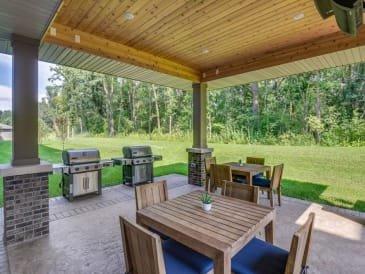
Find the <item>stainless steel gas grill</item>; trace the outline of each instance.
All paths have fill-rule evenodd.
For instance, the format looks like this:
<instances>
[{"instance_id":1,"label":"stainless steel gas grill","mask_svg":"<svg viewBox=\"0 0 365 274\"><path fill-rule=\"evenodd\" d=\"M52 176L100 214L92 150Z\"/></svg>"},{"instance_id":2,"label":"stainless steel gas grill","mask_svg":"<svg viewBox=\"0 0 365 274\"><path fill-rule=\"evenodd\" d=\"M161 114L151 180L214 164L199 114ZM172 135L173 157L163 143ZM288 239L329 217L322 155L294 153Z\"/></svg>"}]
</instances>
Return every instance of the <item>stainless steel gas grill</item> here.
<instances>
[{"instance_id":1,"label":"stainless steel gas grill","mask_svg":"<svg viewBox=\"0 0 365 274\"><path fill-rule=\"evenodd\" d=\"M129 185L136 185L134 184L153 182L153 165L154 161L162 160L162 156L158 155L153 155L152 151L150 146L140 145L138 146L129 146L123 147L123 157L119 158L114 158L112 159L115 165L121 165L123 170L123 183Z\"/></svg>"},{"instance_id":2,"label":"stainless steel gas grill","mask_svg":"<svg viewBox=\"0 0 365 274\"><path fill-rule=\"evenodd\" d=\"M62 152L63 163L62 172L62 190L63 194L67 199L71 200L75 197L93 193L100 195L102 191L101 188L101 171L103 167L112 166L112 161L100 161L100 152L96 149L81 149L79 150L67 150Z\"/></svg>"}]
</instances>

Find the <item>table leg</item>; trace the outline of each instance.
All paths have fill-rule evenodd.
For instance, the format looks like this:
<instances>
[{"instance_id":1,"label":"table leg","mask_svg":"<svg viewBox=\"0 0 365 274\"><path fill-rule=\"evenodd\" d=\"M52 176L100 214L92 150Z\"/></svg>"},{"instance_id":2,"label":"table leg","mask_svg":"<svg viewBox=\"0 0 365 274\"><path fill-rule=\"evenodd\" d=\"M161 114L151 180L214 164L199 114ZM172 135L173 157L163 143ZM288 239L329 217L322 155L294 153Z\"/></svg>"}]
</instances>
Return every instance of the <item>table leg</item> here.
<instances>
[{"instance_id":1,"label":"table leg","mask_svg":"<svg viewBox=\"0 0 365 274\"><path fill-rule=\"evenodd\" d=\"M222 253L217 256L214 262L214 274L231 274L231 258L230 253L226 252L227 253Z\"/></svg>"},{"instance_id":2,"label":"table leg","mask_svg":"<svg viewBox=\"0 0 365 274\"><path fill-rule=\"evenodd\" d=\"M266 177L269 181L271 178L271 170L267 170L266 173Z\"/></svg>"},{"instance_id":3,"label":"table leg","mask_svg":"<svg viewBox=\"0 0 365 274\"><path fill-rule=\"evenodd\" d=\"M247 183L248 185L252 186L252 175L250 172L247 177Z\"/></svg>"},{"instance_id":4,"label":"table leg","mask_svg":"<svg viewBox=\"0 0 365 274\"><path fill-rule=\"evenodd\" d=\"M266 242L268 242L272 244L274 244L274 220L270 221L272 222L269 222L265 228L265 236Z\"/></svg>"}]
</instances>

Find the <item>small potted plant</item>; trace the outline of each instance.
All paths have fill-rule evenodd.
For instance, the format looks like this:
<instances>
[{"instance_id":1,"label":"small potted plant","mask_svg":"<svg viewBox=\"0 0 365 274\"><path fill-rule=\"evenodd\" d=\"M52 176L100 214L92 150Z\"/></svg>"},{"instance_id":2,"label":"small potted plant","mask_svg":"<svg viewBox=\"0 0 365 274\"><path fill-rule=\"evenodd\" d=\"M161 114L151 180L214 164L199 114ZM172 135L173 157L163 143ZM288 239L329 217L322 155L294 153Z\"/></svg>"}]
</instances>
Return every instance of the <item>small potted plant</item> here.
<instances>
[{"instance_id":1,"label":"small potted plant","mask_svg":"<svg viewBox=\"0 0 365 274\"><path fill-rule=\"evenodd\" d=\"M203 193L201 197L202 205L203 210L206 211L210 211L212 206L212 197L206 192L207 193Z\"/></svg>"}]
</instances>

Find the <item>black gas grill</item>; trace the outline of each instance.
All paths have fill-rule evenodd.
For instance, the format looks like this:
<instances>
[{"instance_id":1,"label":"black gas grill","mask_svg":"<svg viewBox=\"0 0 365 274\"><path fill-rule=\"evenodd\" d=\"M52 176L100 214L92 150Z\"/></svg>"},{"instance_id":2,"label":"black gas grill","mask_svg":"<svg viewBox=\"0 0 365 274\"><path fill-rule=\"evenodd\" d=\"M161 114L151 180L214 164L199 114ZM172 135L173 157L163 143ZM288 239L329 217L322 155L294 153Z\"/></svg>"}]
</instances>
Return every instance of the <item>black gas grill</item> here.
<instances>
[{"instance_id":1,"label":"black gas grill","mask_svg":"<svg viewBox=\"0 0 365 274\"><path fill-rule=\"evenodd\" d=\"M119 158L113 158L114 164L117 165L121 165L123 170L123 183L132 186L136 184L153 182L153 162L158 160L162 160L162 156L152 154L151 146L140 145L138 146L129 146L123 147L123 157Z\"/></svg>"},{"instance_id":2,"label":"black gas grill","mask_svg":"<svg viewBox=\"0 0 365 274\"><path fill-rule=\"evenodd\" d=\"M67 199L71 200L75 197L93 193L100 195L101 193L101 170L103 167L112 166L112 161L100 161L100 152L96 149L81 149L79 150L67 150L62 152L63 163L62 172L62 190L63 194Z\"/></svg>"}]
</instances>

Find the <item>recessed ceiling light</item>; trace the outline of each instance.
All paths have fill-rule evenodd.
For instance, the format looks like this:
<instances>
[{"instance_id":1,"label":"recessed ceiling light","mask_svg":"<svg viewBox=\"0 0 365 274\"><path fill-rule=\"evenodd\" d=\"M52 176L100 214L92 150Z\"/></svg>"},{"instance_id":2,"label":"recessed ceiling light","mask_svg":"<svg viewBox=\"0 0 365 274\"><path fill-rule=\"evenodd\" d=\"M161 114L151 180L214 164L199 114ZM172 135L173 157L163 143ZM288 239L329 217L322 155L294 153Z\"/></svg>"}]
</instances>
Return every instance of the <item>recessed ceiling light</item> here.
<instances>
[{"instance_id":1,"label":"recessed ceiling light","mask_svg":"<svg viewBox=\"0 0 365 274\"><path fill-rule=\"evenodd\" d=\"M205 48L203 50L202 48L202 53L205 54L209 53L209 49Z\"/></svg>"},{"instance_id":2,"label":"recessed ceiling light","mask_svg":"<svg viewBox=\"0 0 365 274\"><path fill-rule=\"evenodd\" d=\"M132 12L126 11L125 13L124 11L123 18L128 21L133 20L135 16L134 15Z\"/></svg>"},{"instance_id":3,"label":"recessed ceiling light","mask_svg":"<svg viewBox=\"0 0 365 274\"><path fill-rule=\"evenodd\" d=\"M298 13L293 16L293 20L298 21L296 20L300 20L304 18L304 13L300 12L302 13Z\"/></svg>"}]
</instances>

